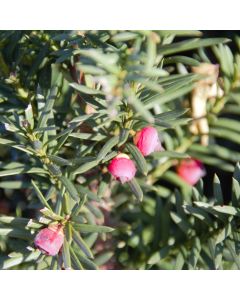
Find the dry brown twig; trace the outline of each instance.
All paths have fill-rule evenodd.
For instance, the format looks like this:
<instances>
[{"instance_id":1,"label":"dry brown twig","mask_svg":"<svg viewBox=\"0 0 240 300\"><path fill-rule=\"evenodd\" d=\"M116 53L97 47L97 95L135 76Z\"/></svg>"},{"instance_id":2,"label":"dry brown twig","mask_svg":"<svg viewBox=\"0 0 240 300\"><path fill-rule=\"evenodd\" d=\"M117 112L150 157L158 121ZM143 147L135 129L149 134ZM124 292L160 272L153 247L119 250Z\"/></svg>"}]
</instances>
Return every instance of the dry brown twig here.
<instances>
[{"instance_id":1,"label":"dry brown twig","mask_svg":"<svg viewBox=\"0 0 240 300\"><path fill-rule=\"evenodd\" d=\"M219 71L219 65L206 63L203 63L196 67L192 67L192 71L197 74L206 75L207 77L198 81L195 87L192 92L191 98L191 102L192 114L193 121L190 127L190 131L195 135L201 135L201 145L207 146L209 142L209 128L208 121L206 117L207 113L207 101L210 99L214 99L217 97L223 97L223 90L218 86L217 82Z\"/></svg>"}]
</instances>

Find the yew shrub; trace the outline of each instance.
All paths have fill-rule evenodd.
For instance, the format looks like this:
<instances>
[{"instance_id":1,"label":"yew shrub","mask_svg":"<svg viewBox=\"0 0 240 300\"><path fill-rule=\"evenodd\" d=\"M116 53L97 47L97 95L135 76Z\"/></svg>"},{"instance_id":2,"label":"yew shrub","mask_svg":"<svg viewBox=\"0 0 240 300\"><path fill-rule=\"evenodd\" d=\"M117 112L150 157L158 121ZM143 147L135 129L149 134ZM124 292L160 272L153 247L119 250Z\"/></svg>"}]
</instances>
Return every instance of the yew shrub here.
<instances>
[{"instance_id":1,"label":"yew shrub","mask_svg":"<svg viewBox=\"0 0 240 300\"><path fill-rule=\"evenodd\" d=\"M0 243L0 269L78 269L240 269L240 164L239 140L240 90L240 40L237 36L233 42L223 37L208 38L198 31L91 31L0 31Z\"/></svg>"}]
</instances>

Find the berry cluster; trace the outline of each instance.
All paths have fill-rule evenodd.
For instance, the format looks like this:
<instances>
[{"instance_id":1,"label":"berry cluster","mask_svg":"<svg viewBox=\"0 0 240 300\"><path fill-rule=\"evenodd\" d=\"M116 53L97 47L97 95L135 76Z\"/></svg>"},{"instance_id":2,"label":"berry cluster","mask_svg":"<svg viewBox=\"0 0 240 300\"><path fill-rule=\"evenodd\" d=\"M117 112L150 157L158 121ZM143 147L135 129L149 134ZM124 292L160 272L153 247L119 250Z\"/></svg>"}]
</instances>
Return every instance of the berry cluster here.
<instances>
[{"instance_id":1,"label":"berry cluster","mask_svg":"<svg viewBox=\"0 0 240 300\"><path fill-rule=\"evenodd\" d=\"M150 126L144 128L137 132L133 139L134 143L139 150L143 156L147 156L154 152L159 151L164 151L164 150L159 139L158 133L156 129ZM109 172L114 176L114 178L122 183L124 183L133 179L136 173L136 168L134 163L127 154L121 153L112 159L108 167ZM203 166L201 162L197 160L191 159L187 159L181 161L177 168L177 172L180 177L190 185L195 185L199 179L205 175L205 171Z\"/></svg>"},{"instance_id":2,"label":"berry cluster","mask_svg":"<svg viewBox=\"0 0 240 300\"><path fill-rule=\"evenodd\" d=\"M41 250L44 254L52 256L57 255L63 245L64 237L63 229L61 225L55 225L41 230L37 235L34 242L36 247ZM143 156L147 156L154 152L159 151L164 151L159 138L157 130L154 128L149 126L144 128L137 132L133 139L134 143L139 150ZM109 162L108 168L109 172L113 175L115 179L123 183L130 181L134 178L137 170L134 162L130 158L127 154L121 153ZM203 166L201 162L197 160L191 159L182 160L177 167L177 172L180 177L184 180L191 185L196 184L199 179L205 175L205 171Z\"/></svg>"}]
</instances>

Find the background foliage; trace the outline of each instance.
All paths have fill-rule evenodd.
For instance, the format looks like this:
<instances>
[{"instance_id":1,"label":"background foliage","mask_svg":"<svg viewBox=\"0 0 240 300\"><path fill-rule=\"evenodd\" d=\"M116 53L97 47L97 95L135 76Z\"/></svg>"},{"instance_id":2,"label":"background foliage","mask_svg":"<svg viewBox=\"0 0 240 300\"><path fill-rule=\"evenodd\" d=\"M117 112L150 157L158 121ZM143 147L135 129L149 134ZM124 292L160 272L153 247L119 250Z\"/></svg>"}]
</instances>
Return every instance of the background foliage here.
<instances>
[{"instance_id":1,"label":"background foliage","mask_svg":"<svg viewBox=\"0 0 240 300\"><path fill-rule=\"evenodd\" d=\"M1 197L0 202L0 265L2 269L16 268L20 269L95 269L99 267L106 269L240 269L240 238L239 234L240 198L239 134L240 94L240 39L236 36L232 42L225 38L207 38L197 31L1 31L0 36L0 178ZM219 63L220 67L219 83L225 94L207 105L207 117L210 128L210 144L206 147L201 145L199 136L193 136L189 130L191 122L191 92L196 84L202 77L191 72L191 66L197 66L203 62ZM46 225L57 221L66 222L64 245L60 255L52 258L44 255L34 248L33 241L35 234ZM153 154L145 159L132 144L132 133L147 124L153 124L158 130L166 151ZM136 177L129 185L122 185L112 179L106 168L109 161L117 155L118 151L127 152L135 161L139 170ZM177 161L190 156L197 158L206 165L207 176L192 188L175 173Z\"/></svg>"}]
</instances>

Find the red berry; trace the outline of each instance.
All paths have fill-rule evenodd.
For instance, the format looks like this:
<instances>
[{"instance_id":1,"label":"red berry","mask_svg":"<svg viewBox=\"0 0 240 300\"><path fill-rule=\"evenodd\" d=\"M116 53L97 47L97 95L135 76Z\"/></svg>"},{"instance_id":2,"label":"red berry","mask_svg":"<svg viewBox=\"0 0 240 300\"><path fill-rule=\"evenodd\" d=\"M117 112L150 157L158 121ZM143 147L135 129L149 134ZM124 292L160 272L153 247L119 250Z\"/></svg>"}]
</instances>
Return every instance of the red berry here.
<instances>
[{"instance_id":1,"label":"red berry","mask_svg":"<svg viewBox=\"0 0 240 300\"><path fill-rule=\"evenodd\" d=\"M108 166L108 169L111 174L119 181L122 183L124 183L131 180L135 175L136 173L136 168L134 162L125 154L120 154L113 159L112 160Z\"/></svg>"},{"instance_id":2,"label":"red berry","mask_svg":"<svg viewBox=\"0 0 240 300\"><path fill-rule=\"evenodd\" d=\"M35 246L45 254L48 255L53 256L57 255L61 248L63 244L64 239L64 235L63 230L61 225L53 225L39 231L39 232L36 236L34 242Z\"/></svg>"},{"instance_id":3,"label":"red berry","mask_svg":"<svg viewBox=\"0 0 240 300\"><path fill-rule=\"evenodd\" d=\"M202 177L206 174L203 164L200 161L192 159L185 159L187 160L182 160L180 163L177 167L177 172L180 177L185 181L191 185L195 185L199 180Z\"/></svg>"},{"instance_id":4,"label":"red berry","mask_svg":"<svg viewBox=\"0 0 240 300\"><path fill-rule=\"evenodd\" d=\"M159 139L158 133L156 129L152 127L148 126L150 127L146 127L137 132L134 138L134 143L138 148L144 157L156 151L160 151L164 150Z\"/></svg>"}]
</instances>

